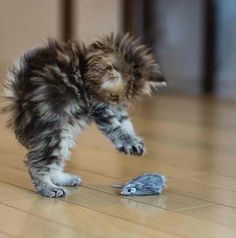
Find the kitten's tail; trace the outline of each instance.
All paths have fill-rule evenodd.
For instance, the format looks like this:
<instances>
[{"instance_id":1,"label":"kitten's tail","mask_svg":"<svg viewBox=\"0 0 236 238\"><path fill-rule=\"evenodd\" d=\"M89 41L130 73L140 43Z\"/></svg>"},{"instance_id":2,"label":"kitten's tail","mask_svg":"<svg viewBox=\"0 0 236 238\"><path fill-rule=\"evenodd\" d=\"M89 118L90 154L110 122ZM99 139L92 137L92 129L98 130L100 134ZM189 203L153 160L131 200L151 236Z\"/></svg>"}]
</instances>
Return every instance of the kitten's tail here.
<instances>
[{"instance_id":1,"label":"kitten's tail","mask_svg":"<svg viewBox=\"0 0 236 238\"><path fill-rule=\"evenodd\" d=\"M19 87L20 77L23 67L24 63L22 59L19 59L9 71L6 79L3 83L2 87L3 89L0 95L1 99L0 110L0 114L3 114L7 119L7 127L11 129L15 129L15 122L20 112L19 107L19 103L21 96L21 91Z\"/></svg>"}]
</instances>

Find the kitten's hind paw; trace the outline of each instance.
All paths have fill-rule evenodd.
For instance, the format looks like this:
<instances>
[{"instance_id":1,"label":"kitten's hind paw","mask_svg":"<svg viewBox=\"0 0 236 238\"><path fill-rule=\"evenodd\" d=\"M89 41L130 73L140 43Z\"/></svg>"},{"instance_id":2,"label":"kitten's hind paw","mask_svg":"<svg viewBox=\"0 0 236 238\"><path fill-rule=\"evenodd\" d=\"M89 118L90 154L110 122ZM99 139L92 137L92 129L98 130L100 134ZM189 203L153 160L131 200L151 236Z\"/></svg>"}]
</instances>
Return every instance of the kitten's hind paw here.
<instances>
[{"instance_id":1,"label":"kitten's hind paw","mask_svg":"<svg viewBox=\"0 0 236 238\"><path fill-rule=\"evenodd\" d=\"M70 173L58 172L56 174L55 172L52 178L52 182L57 185L60 186L76 186L80 185L81 181L81 178L79 176L68 174Z\"/></svg>"},{"instance_id":2,"label":"kitten's hind paw","mask_svg":"<svg viewBox=\"0 0 236 238\"><path fill-rule=\"evenodd\" d=\"M68 180L68 183L63 186L76 186L80 185L81 181L80 177L76 176L73 176L69 182Z\"/></svg>"},{"instance_id":3,"label":"kitten's hind paw","mask_svg":"<svg viewBox=\"0 0 236 238\"><path fill-rule=\"evenodd\" d=\"M66 190L60 187L43 185L39 185L38 187L37 185L37 189L41 195L46 197L53 198L65 197L67 192L66 191Z\"/></svg>"}]
</instances>

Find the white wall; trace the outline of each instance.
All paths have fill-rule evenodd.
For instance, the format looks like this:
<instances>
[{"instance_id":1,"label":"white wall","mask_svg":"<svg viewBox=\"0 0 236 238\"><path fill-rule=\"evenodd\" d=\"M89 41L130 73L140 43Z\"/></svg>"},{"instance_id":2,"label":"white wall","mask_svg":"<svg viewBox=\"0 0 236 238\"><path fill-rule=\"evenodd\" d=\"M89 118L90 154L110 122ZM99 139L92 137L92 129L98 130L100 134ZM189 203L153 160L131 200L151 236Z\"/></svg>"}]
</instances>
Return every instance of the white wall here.
<instances>
[{"instance_id":1,"label":"white wall","mask_svg":"<svg viewBox=\"0 0 236 238\"><path fill-rule=\"evenodd\" d=\"M25 51L29 49L42 44L48 36L58 38L61 36L60 28L61 18L60 0L0 0L0 72L5 71L7 67L14 59ZM120 30L121 14L121 0L75 0L75 5L74 9L75 17L75 37L78 38L88 40L104 33L117 32Z\"/></svg>"},{"instance_id":2,"label":"white wall","mask_svg":"<svg viewBox=\"0 0 236 238\"><path fill-rule=\"evenodd\" d=\"M7 65L20 54L26 50L41 44L48 36L55 37L59 36L59 0L0 0L0 70L5 71Z\"/></svg>"},{"instance_id":3,"label":"white wall","mask_svg":"<svg viewBox=\"0 0 236 238\"><path fill-rule=\"evenodd\" d=\"M169 83L169 90L182 93L185 92L190 94L199 92L201 84L202 56L202 40L203 26L202 22L203 18L203 2L198 0L193 0L189 1L183 0L159 0L157 6L157 13L156 17L157 27L156 31L157 43L156 52L163 70Z\"/></svg>"},{"instance_id":4,"label":"white wall","mask_svg":"<svg viewBox=\"0 0 236 238\"><path fill-rule=\"evenodd\" d=\"M76 0L76 10L78 14L76 18L76 37L81 39L88 40L93 40L96 36L101 35L105 33L109 33L113 32L116 33L120 31L121 27L121 8L122 0Z\"/></svg>"},{"instance_id":5,"label":"white wall","mask_svg":"<svg viewBox=\"0 0 236 238\"><path fill-rule=\"evenodd\" d=\"M217 32L218 36L217 41L218 50L217 55L216 69L217 69L216 73L217 79L217 93L222 96L233 97L231 98L236 98L236 46L235 42L236 36L236 4L235 0L231 0L225 1L217 0L218 18L217 25L218 27Z\"/></svg>"}]
</instances>

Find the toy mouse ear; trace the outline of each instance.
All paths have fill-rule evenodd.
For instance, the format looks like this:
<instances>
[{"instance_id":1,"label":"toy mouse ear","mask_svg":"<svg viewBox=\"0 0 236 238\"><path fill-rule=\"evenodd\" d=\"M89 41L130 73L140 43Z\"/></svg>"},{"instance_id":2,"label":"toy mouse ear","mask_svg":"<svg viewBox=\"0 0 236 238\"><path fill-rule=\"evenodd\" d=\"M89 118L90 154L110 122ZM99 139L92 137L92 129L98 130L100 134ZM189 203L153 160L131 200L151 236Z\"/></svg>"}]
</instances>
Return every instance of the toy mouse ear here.
<instances>
[{"instance_id":1,"label":"toy mouse ear","mask_svg":"<svg viewBox=\"0 0 236 238\"><path fill-rule=\"evenodd\" d=\"M159 67L155 67L154 71L153 69L152 72L150 74L149 79L148 79L150 83L155 84L158 86L166 86L167 81L166 80L164 76L159 69Z\"/></svg>"}]
</instances>

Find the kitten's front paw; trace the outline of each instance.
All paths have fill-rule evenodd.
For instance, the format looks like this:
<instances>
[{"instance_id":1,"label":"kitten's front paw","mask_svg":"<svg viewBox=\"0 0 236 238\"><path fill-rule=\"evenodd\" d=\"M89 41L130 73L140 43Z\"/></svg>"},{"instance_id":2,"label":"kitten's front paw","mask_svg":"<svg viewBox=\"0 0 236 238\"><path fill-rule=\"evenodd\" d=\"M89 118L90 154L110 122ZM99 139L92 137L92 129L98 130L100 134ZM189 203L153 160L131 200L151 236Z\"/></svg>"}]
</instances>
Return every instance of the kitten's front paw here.
<instances>
[{"instance_id":1,"label":"kitten's front paw","mask_svg":"<svg viewBox=\"0 0 236 238\"><path fill-rule=\"evenodd\" d=\"M126 153L124 154L129 154L134 155L141 156L143 155L145 151L143 139L139 138L132 138L132 140L130 140L124 143L117 146L117 149L121 152Z\"/></svg>"}]
</instances>

